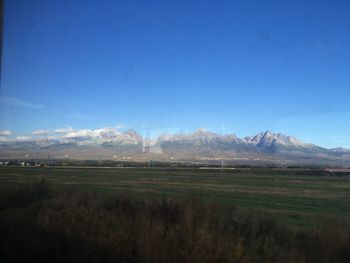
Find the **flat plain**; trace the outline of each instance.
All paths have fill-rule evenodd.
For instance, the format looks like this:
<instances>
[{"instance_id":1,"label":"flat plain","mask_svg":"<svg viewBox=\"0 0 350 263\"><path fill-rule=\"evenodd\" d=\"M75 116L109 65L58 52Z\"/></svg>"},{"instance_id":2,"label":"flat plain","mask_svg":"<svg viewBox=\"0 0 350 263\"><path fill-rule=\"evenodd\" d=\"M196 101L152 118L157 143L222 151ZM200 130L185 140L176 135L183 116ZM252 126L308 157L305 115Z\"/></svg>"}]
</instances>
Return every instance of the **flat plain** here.
<instances>
[{"instance_id":1,"label":"flat plain","mask_svg":"<svg viewBox=\"0 0 350 263\"><path fill-rule=\"evenodd\" d=\"M332 176L325 174L322 170L284 169L226 169L154 168L92 168L70 167L0 167L0 191L19 188L25 185L45 180L55 191L63 190L89 192L102 192L108 194L120 194L143 199L157 199L166 198L185 199L189 197L194 197L206 202L215 203L225 206L235 206L240 216L253 217L257 215L267 217L279 223L294 226L306 226L313 225L323 219L327 221L331 220L343 220L348 221L350 217L350 176Z\"/></svg>"}]
</instances>

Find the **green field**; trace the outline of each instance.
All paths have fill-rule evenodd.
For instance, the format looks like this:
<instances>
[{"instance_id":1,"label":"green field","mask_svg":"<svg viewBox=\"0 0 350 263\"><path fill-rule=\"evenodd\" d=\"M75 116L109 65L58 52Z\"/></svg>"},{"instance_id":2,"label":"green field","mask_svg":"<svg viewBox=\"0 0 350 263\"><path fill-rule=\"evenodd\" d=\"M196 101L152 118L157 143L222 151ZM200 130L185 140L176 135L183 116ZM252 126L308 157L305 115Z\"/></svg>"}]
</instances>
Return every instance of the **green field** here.
<instances>
[{"instance_id":1,"label":"green field","mask_svg":"<svg viewBox=\"0 0 350 263\"><path fill-rule=\"evenodd\" d=\"M20 187L26 184L40 181L44 179L53 189L58 191L62 189L87 192L121 193L138 198L178 198L183 199L193 196L202 200L229 206L235 205L241 216L248 216L263 215L271 218L275 221L283 224L307 226L318 222L320 218L330 220L350 220L350 176L327 176L322 171L304 170L260 169L228 169L222 171L218 169L181 169L141 168L99 168L31 167L1 167L0 172L0 190L7 190Z\"/></svg>"},{"instance_id":2,"label":"green field","mask_svg":"<svg viewBox=\"0 0 350 263\"><path fill-rule=\"evenodd\" d=\"M0 262L94 262L186 262L191 263L202 262L299 262L350 262L350 176L328 176L323 170L281 169L209 169L117 168L49 167L0 167Z\"/></svg>"}]
</instances>

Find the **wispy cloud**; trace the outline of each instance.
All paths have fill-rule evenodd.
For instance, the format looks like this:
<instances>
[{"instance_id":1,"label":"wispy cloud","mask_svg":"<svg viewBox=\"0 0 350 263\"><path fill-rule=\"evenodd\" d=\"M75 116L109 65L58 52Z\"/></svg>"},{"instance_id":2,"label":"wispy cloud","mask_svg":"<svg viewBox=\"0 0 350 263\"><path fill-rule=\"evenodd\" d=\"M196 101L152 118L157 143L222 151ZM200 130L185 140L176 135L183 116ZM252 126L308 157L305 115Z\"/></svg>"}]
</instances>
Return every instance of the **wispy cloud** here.
<instances>
[{"instance_id":1,"label":"wispy cloud","mask_svg":"<svg viewBox=\"0 0 350 263\"><path fill-rule=\"evenodd\" d=\"M115 125L113 125L113 129L114 128L118 130L120 130L125 129L131 127L128 125L123 123L119 123Z\"/></svg>"},{"instance_id":2,"label":"wispy cloud","mask_svg":"<svg viewBox=\"0 0 350 263\"><path fill-rule=\"evenodd\" d=\"M41 130L36 130L31 133L34 135L47 135L49 132L46 130L45 130L39 129Z\"/></svg>"},{"instance_id":3,"label":"wispy cloud","mask_svg":"<svg viewBox=\"0 0 350 263\"><path fill-rule=\"evenodd\" d=\"M127 125L123 124L115 124L117 125L110 126L94 129L76 129L68 125L66 125L63 127L52 130L40 129L34 130L29 134L22 134L16 137L10 137L13 133L9 130L0 130L0 142L4 142L11 141L15 142L32 141L38 141L43 139L62 140L64 141L73 139L86 140L93 139L104 140L108 141L116 138L120 135Z\"/></svg>"},{"instance_id":4,"label":"wispy cloud","mask_svg":"<svg viewBox=\"0 0 350 263\"><path fill-rule=\"evenodd\" d=\"M12 134L13 133L9 130L0 130L0 136L8 136Z\"/></svg>"},{"instance_id":5,"label":"wispy cloud","mask_svg":"<svg viewBox=\"0 0 350 263\"><path fill-rule=\"evenodd\" d=\"M54 130L54 133L66 133L73 132L74 130L73 128L67 125L62 128L59 128Z\"/></svg>"},{"instance_id":6,"label":"wispy cloud","mask_svg":"<svg viewBox=\"0 0 350 263\"><path fill-rule=\"evenodd\" d=\"M27 136L18 136L14 139L17 141L30 141L33 139L31 137Z\"/></svg>"},{"instance_id":7,"label":"wispy cloud","mask_svg":"<svg viewBox=\"0 0 350 263\"><path fill-rule=\"evenodd\" d=\"M106 128L96 129L94 130L90 129L86 129L74 130L70 132L67 132L63 137L63 138L68 139L79 138L83 138L87 139L90 138L113 138L119 135L120 133L117 128L113 127L104 127Z\"/></svg>"},{"instance_id":8,"label":"wispy cloud","mask_svg":"<svg viewBox=\"0 0 350 263\"><path fill-rule=\"evenodd\" d=\"M1 98L0 96L0 103L6 105L14 107L24 108L29 109L41 109L45 107L45 105L37 104L36 104L20 98L6 96L2 96Z\"/></svg>"}]
</instances>

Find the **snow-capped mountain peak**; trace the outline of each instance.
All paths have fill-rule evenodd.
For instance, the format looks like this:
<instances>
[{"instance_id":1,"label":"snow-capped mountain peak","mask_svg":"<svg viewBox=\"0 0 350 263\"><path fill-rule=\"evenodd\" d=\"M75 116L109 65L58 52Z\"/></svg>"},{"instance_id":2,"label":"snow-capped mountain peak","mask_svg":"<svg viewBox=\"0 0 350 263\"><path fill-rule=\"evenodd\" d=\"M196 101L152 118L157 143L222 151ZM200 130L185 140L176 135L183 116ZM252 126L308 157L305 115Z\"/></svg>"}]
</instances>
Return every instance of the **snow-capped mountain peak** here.
<instances>
[{"instance_id":1,"label":"snow-capped mountain peak","mask_svg":"<svg viewBox=\"0 0 350 263\"><path fill-rule=\"evenodd\" d=\"M247 137L245 137L244 140L251 144L255 145L261 148L266 147L271 147L281 145L279 146L294 147L302 147L307 148L311 146L310 144L307 144L294 137L285 135L281 133L277 133L277 134L270 131L265 131L265 132L257 134L258 135Z\"/></svg>"},{"instance_id":2,"label":"snow-capped mountain peak","mask_svg":"<svg viewBox=\"0 0 350 263\"><path fill-rule=\"evenodd\" d=\"M144 138L135 131L131 130L121 132L112 128L105 128L94 130L68 130L65 135L48 136L44 139L36 137L30 138L24 137L12 139L10 138L0 142L0 157L7 158L22 158L30 153L30 156L47 156L48 153L59 158L68 154L72 158L117 158L119 155L132 157L133 154L138 154L136 158L146 158L143 154L150 153L163 155L159 158L166 158L171 157L186 160L189 158L198 158L203 161L209 158L220 158L224 156L228 158L238 158L237 160L253 158L261 160L264 159L264 155L276 158L281 158L295 160L332 160L336 158L343 161L349 159L350 155L350 150L341 148L327 149L311 144L305 143L294 137L279 133L274 133L270 131L261 132L253 136L246 137L242 140L233 134L229 134L223 135L208 131L204 129L199 129L191 133L180 134L164 134L155 139Z\"/></svg>"}]
</instances>

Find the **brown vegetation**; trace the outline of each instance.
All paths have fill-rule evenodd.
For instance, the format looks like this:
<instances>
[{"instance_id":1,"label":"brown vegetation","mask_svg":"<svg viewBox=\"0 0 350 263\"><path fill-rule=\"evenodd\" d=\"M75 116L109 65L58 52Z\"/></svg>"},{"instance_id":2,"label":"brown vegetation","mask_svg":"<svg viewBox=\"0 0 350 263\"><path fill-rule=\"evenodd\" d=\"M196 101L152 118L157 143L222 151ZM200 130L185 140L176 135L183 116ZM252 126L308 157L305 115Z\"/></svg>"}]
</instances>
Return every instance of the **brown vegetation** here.
<instances>
[{"instance_id":1,"label":"brown vegetation","mask_svg":"<svg viewBox=\"0 0 350 263\"><path fill-rule=\"evenodd\" d=\"M133 197L109 194L65 191L53 192L44 181L18 190L3 192L0 197L0 262L149 262L350 262L350 224L341 224L321 226L306 230L285 228L263 218L242 219L235 211L234 207L223 207L215 203L210 204L193 198L182 200L165 199L157 200L143 200Z\"/></svg>"}]
</instances>

